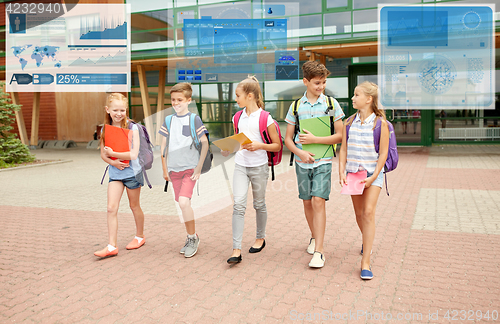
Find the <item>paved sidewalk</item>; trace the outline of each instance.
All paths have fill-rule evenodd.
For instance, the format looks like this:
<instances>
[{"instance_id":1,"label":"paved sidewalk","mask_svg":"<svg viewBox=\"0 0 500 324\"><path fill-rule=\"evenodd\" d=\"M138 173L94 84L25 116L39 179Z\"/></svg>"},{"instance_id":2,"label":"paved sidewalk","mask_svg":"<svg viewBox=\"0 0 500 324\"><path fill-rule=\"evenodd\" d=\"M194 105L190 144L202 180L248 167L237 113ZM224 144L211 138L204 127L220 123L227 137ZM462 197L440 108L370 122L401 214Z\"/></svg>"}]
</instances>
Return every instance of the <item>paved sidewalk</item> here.
<instances>
[{"instance_id":1,"label":"paved sidewalk","mask_svg":"<svg viewBox=\"0 0 500 324\"><path fill-rule=\"evenodd\" d=\"M266 248L259 254L248 254L255 235L255 215L249 198L243 244L242 263L229 267L226 262L232 251L230 187L220 166L201 177L200 196L194 198L199 218L196 224L201 240L199 251L193 258L185 259L178 251L184 245L185 231L172 197L172 189L164 193L161 179L155 181L154 189L142 189L141 204L146 214L145 232L146 244L138 250L127 251L124 246L133 238L135 225L124 194L119 212L118 257L102 260L94 257L93 252L107 244L106 205L106 185L99 185L105 166L97 153L80 148L62 151L42 150L33 152L41 159L69 159L73 162L0 173L0 180L3 186L0 198L0 226L3 230L0 242L0 323L289 323L293 322L392 323L500 322L500 248L500 146L446 146L427 148L400 148L400 166L388 175L390 197L381 192L376 213L377 230L372 260L374 280L362 281L359 277L361 236L356 224L350 198L339 194L335 164L331 198L327 205L327 225L325 241L326 266L321 269L309 269L310 256L305 252L309 235L296 187L295 173L286 155L277 170L277 180L269 182L267 195L268 217ZM232 178L231 162L226 166Z\"/></svg>"}]
</instances>

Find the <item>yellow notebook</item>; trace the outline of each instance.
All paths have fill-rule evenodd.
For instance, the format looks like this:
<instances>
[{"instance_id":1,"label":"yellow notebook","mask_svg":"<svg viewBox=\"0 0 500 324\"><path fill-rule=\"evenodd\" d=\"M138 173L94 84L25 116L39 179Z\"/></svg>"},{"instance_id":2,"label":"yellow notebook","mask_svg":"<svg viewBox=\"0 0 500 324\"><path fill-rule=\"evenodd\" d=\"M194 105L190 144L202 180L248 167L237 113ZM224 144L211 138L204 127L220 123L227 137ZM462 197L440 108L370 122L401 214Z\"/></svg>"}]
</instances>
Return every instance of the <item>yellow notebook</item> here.
<instances>
[{"instance_id":1,"label":"yellow notebook","mask_svg":"<svg viewBox=\"0 0 500 324\"><path fill-rule=\"evenodd\" d=\"M213 142L217 147L224 151L228 151L231 153L238 151L240 149L241 145L252 143L252 142L244 133L240 133L235 135L224 138Z\"/></svg>"}]
</instances>

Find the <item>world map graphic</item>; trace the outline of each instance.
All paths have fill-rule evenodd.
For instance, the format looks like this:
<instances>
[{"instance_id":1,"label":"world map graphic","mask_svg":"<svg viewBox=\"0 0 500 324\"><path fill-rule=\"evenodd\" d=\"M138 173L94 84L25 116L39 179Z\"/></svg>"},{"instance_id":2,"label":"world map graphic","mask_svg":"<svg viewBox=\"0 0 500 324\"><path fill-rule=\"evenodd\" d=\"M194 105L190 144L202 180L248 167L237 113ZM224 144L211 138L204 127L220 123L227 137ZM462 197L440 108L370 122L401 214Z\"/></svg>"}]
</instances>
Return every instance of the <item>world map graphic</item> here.
<instances>
[{"instance_id":1,"label":"world map graphic","mask_svg":"<svg viewBox=\"0 0 500 324\"><path fill-rule=\"evenodd\" d=\"M28 64L33 63L36 67L40 67L44 65L47 61L53 63L54 67L61 68L61 62L57 56L59 52L59 47L55 46L34 46L29 44L22 46L12 46L11 48L15 57L19 59L19 63L23 71Z\"/></svg>"}]
</instances>

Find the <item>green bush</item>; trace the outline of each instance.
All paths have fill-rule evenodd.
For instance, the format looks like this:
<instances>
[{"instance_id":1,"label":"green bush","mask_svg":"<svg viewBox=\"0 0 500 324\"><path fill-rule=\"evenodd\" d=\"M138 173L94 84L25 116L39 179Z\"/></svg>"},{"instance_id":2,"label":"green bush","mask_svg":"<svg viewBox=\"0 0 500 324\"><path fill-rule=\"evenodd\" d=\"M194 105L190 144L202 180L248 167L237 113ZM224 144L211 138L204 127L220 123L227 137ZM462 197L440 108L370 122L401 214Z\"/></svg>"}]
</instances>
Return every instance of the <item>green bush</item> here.
<instances>
[{"instance_id":1,"label":"green bush","mask_svg":"<svg viewBox=\"0 0 500 324\"><path fill-rule=\"evenodd\" d=\"M35 160L35 158L30 152L28 147L15 137L18 135L10 132L14 128L11 126L15 121L15 112L20 109L20 105L11 104L11 100L4 91L4 83L0 81L0 169L22 163L31 162Z\"/></svg>"}]
</instances>

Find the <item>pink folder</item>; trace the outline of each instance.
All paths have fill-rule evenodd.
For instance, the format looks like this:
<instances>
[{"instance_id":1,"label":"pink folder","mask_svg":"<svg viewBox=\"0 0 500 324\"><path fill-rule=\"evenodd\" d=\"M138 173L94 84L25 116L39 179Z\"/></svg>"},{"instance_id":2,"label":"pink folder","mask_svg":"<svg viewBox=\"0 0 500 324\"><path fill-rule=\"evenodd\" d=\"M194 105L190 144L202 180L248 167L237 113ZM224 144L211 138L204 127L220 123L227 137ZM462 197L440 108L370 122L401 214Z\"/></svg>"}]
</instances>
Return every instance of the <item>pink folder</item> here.
<instances>
[{"instance_id":1,"label":"pink folder","mask_svg":"<svg viewBox=\"0 0 500 324\"><path fill-rule=\"evenodd\" d=\"M360 183L360 181L366 179L367 177L367 172L368 171L364 170L363 171L359 171L356 173L348 173L347 176L347 184L344 184L341 190L341 194L352 195L362 195L363 193L364 187L364 183Z\"/></svg>"}]
</instances>

